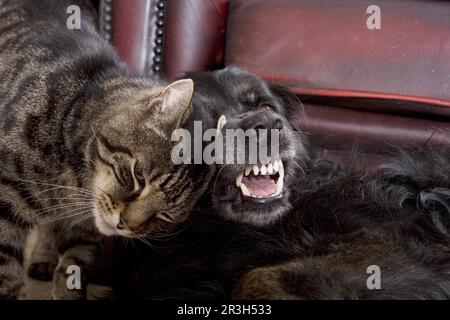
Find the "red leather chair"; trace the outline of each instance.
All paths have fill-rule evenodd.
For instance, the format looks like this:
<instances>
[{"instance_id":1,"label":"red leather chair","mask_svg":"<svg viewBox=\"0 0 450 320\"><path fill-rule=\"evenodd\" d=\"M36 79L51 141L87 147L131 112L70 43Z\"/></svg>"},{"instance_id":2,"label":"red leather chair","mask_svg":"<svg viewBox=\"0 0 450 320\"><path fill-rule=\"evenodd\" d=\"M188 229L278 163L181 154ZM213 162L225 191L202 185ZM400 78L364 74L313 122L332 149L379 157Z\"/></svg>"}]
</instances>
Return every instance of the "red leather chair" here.
<instances>
[{"instance_id":1,"label":"red leather chair","mask_svg":"<svg viewBox=\"0 0 450 320\"><path fill-rule=\"evenodd\" d=\"M317 151L335 158L357 145L369 155L367 166L377 162L386 145L450 146L450 2L426 0L170 0L102 0L100 7L100 29L116 48L120 56L137 71L175 77L186 71L212 70L232 65L246 69L267 80L287 86L302 97L305 107L296 116L303 130L307 132ZM375 2L381 9L381 29L370 30L365 23L369 15L365 10Z\"/></svg>"}]
</instances>

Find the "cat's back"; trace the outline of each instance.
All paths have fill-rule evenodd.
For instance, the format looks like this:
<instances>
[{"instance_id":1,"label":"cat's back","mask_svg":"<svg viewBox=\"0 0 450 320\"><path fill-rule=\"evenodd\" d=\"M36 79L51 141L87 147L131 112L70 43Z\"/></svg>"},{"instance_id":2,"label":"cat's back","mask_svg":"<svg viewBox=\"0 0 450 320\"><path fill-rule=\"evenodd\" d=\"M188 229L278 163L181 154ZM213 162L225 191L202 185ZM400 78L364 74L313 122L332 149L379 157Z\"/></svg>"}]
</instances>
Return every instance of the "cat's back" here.
<instances>
[{"instance_id":1,"label":"cat's back","mask_svg":"<svg viewBox=\"0 0 450 320\"><path fill-rule=\"evenodd\" d=\"M32 139L50 143L54 140L52 136L61 125L62 115L67 114L70 102L75 100L96 75L119 64L115 53L105 40L96 32L91 9L84 6L84 0L0 0L0 147L4 153L5 149L23 150L17 144L24 146L23 142ZM66 21L74 12L67 9L72 5L77 5L80 9L80 28L69 28Z\"/></svg>"},{"instance_id":2,"label":"cat's back","mask_svg":"<svg viewBox=\"0 0 450 320\"><path fill-rule=\"evenodd\" d=\"M69 1L63 0L0 0L0 111L9 112L12 105L17 105L17 101L24 97L34 98L34 100L25 102L20 105L33 104L42 97L56 77L66 77L67 88L62 87L58 88L61 93L65 90L70 88L71 74L83 71L82 62L103 56L105 61L109 59L115 62L116 56L108 44L97 34L90 9L83 6L84 1L80 0ZM78 4L80 10L80 28L78 29L76 23L74 30L67 22L73 11L66 12L70 6Z\"/></svg>"},{"instance_id":3,"label":"cat's back","mask_svg":"<svg viewBox=\"0 0 450 320\"><path fill-rule=\"evenodd\" d=\"M80 53L94 49L101 50L106 48L103 41L96 33L91 10L82 6L84 1L48 0L39 1L25 0L0 0L0 43L1 71L4 76L8 70L22 70L38 69L45 72L48 62L56 63L65 56L74 58ZM74 11L67 11L72 4L69 3L78 3L80 10L80 25L67 23L70 16ZM20 62L20 64L10 64L13 62Z\"/></svg>"}]
</instances>

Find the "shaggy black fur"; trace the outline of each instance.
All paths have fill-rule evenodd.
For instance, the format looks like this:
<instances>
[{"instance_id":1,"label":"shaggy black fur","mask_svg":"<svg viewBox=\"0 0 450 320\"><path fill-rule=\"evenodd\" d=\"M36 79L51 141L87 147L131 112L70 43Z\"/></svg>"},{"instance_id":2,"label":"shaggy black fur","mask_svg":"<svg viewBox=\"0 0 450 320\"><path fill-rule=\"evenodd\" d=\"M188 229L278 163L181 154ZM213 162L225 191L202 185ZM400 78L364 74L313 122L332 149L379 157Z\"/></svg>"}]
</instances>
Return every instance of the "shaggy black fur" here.
<instances>
[{"instance_id":1,"label":"shaggy black fur","mask_svg":"<svg viewBox=\"0 0 450 320\"><path fill-rule=\"evenodd\" d=\"M120 279L116 286L120 295L127 298L153 299L210 298L364 299L450 299L450 151L399 151L393 154L393 160L376 173L356 172L350 168L342 168L329 161L309 157L303 135L298 135L300 147L295 157L286 161L301 164L291 171L292 177L287 184L287 198L275 205L284 207L284 213L276 222L260 226L228 217L219 196L214 193L205 195L198 205L191 220L175 238L160 242L155 241L156 250L138 246L137 251L128 250L120 259L115 278ZM218 103L217 96L225 96L231 102L237 94L231 89L241 85L244 78L248 89L258 93L257 88L269 88L263 81L236 70L227 70L216 73L206 73L194 78L198 92L194 103L207 102L211 113L216 119L234 105ZM381 290L369 290L367 285L369 265L378 265L381 271ZM279 88L271 87L269 91L274 101L292 104L297 100ZM210 190L229 189L230 182L219 174ZM224 72L227 76L226 86L219 78ZM290 110L281 110L282 117ZM263 210L259 203L255 208Z\"/></svg>"}]
</instances>

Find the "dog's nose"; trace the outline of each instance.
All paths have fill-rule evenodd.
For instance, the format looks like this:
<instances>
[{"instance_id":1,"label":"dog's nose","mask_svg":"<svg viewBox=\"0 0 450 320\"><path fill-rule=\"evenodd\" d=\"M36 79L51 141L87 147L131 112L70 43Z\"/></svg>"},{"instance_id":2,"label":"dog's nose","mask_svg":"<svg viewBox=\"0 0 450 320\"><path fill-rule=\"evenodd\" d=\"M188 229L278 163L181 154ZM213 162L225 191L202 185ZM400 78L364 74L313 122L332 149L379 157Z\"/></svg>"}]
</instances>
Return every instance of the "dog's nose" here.
<instances>
[{"instance_id":1,"label":"dog's nose","mask_svg":"<svg viewBox=\"0 0 450 320\"><path fill-rule=\"evenodd\" d=\"M274 113L264 112L259 113L248 116L242 120L240 125L242 129L246 130L249 129L256 129L254 130L264 129L268 130L272 129L276 129L280 130L283 129L283 123L280 117Z\"/></svg>"}]
</instances>

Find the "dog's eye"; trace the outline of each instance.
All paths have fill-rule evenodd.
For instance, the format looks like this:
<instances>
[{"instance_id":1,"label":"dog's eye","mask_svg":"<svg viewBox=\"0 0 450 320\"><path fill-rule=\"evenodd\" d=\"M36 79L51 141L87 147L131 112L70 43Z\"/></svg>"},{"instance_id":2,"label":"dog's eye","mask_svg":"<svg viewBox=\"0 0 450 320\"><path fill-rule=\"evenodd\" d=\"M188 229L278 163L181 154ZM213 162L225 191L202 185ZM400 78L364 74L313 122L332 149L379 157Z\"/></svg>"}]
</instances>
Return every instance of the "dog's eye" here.
<instances>
[{"instance_id":1,"label":"dog's eye","mask_svg":"<svg viewBox=\"0 0 450 320\"><path fill-rule=\"evenodd\" d=\"M143 169L142 168L138 162L136 162L134 169L134 175L136 179L137 179L140 184L144 184L145 182L145 178L143 173Z\"/></svg>"},{"instance_id":2,"label":"dog's eye","mask_svg":"<svg viewBox=\"0 0 450 320\"><path fill-rule=\"evenodd\" d=\"M275 110L273 106L269 104L265 103L263 104L261 104L260 107L264 108L268 111L271 112L275 112Z\"/></svg>"}]
</instances>

